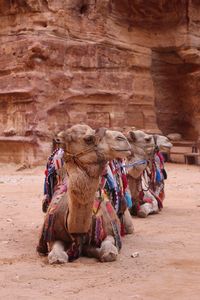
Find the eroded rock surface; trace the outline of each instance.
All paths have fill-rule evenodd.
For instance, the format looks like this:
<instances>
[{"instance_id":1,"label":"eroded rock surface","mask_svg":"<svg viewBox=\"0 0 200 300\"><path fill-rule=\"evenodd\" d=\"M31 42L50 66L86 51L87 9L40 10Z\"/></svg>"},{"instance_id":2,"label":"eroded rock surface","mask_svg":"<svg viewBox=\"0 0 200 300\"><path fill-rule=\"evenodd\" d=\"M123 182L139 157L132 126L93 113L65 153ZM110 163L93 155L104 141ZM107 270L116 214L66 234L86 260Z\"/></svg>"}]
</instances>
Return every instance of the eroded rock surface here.
<instances>
[{"instance_id":1,"label":"eroded rock surface","mask_svg":"<svg viewBox=\"0 0 200 300\"><path fill-rule=\"evenodd\" d=\"M153 0L147 1L141 0L0 0L0 7L0 149L1 161L9 161L35 163L41 162L49 152L49 141L54 133L76 123L84 122L92 126L109 126L114 127L133 126L150 129L157 132L160 128L163 133L180 132L186 137L196 138L200 130L200 103L199 99L200 89L200 2L196 0L163 0Z\"/></svg>"}]
</instances>

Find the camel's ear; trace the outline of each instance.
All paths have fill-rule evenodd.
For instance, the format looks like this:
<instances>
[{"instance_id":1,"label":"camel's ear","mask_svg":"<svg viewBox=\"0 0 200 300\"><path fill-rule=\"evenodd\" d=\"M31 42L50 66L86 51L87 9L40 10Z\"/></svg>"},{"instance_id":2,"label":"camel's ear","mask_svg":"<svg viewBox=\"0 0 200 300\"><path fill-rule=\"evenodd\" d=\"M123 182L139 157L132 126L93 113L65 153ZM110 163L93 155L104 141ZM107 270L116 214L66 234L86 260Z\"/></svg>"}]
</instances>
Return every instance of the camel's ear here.
<instances>
[{"instance_id":1,"label":"camel's ear","mask_svg":"<svg viewBox=\"0 0 200 300\"><path fill-rule=\"evenodd\" d=\"M92 134L87 134L86 136L85 134L84 140L86 143L86 144L90 145L94 145L96 141L96 136Z\"/></svg>"},{"instance_id":2,"label":"camel's ear","mask_svg":"<svg viewBox=\"0 0 200 300\"><path fill-rule=\"evenodd\" d=\"M128 134L127 138L128 140L128 141L132 142L136 142L136 136L134 132L133 131L129 131Z\"/></svg>"},{"instance_id":3,"label":"camel's ear","mask_svg":"<svg viewBox=\"0 0 200 300\"><path fill-rule=\"evenodd\" d=\"M96 143L99 143L101 139L105 136L107 128L103 127L99 127L101 128L97 128L95 131L96 141Z\"/></svg>"}]
</instances>

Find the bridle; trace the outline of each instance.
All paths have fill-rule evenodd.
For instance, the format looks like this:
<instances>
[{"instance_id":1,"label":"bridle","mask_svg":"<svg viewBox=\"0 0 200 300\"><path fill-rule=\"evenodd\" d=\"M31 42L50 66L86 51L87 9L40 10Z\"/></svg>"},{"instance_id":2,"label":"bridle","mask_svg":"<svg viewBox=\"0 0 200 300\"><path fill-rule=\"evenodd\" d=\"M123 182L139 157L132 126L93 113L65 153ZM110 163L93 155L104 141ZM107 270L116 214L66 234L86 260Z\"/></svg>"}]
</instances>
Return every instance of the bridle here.
<instances>
[{"instance_id":1,"label":"bridle","mask_svg":"<svg viewBox=\"0 0 200 300\"><path fill-rule=\"evenodd\" d=\"M85 165L93 164L100 165L98 164L102 164L107 161L102 153L99 153L97 148L98 144L102 139L105 135L107 129L105 128L100 128L95 131L95 140L93 145L75 154L74 154L69 151L65 149L64 150L64 160L66 164L70 162L72 162L80 169L86 173L88 177L94 177L89 174L88 170ZM92 162L83 163L80 158L89 153L94 151L96 153L97 159L96 163Z\"/></svg>"},{"instance_id":2,"label":"bridle","mask_svg":"<svg viewBox=\"0 0 200 300\"><path fill-rule=\"evenodd\" d=\"M154 143L155 144L154 153L155 153L160 150L159 149L157 142L157 135L153 135Z\"/></svg>"}]
</instances>

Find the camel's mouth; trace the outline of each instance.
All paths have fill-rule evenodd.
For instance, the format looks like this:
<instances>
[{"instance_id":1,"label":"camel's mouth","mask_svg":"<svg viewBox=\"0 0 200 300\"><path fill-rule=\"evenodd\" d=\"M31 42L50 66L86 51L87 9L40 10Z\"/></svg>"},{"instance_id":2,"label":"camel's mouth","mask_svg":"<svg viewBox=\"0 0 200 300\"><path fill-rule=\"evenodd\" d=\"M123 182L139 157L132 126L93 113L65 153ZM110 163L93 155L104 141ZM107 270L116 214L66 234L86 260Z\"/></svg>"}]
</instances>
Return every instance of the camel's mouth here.
<instances>
[{"instance_id":1,"label":"camel's mouth","mask_svg":"<svg viewBox=\"0 0 200 300\"><path fill-rule=\"evenodd\" d=\"M151 153L155 150L154 149L153 147L145 147L144 150L147 154L153 154Z\"/></svg>"},{"instance_id":2,"label":"camel's mouth","mask_svg":"<svg viewBox=\"0 0 200 300\"><path fill-rule=\"evenodd\" d=\"M168 151L172 148L172 144L168 144L170 145L164 145L160 146L160 150L163 151L161 150L166 151L164 150Z\"/></svg>"},{"instance_id":3,"label":"camel's mouth","mask_svg":"<svg viewBox=\"0 0 200 300\"><path fill-rule=\"evenodd\" d=\"M130 156L131 155L131 151L130 148L124 149L114 148L114 147L111 149L118 153L123 153L124 156Z\"/></svg>"},{"instance_id":4,"label":"camel's mouth","mask_svg":"<svg viewBox=\"0 0 200 300\"><path fill-rule=\"evenodd\" d=\"M116 151L124 152L128 151L131 152L130 149L121 149L111 148Z\"/></svg>"}]
</instances>

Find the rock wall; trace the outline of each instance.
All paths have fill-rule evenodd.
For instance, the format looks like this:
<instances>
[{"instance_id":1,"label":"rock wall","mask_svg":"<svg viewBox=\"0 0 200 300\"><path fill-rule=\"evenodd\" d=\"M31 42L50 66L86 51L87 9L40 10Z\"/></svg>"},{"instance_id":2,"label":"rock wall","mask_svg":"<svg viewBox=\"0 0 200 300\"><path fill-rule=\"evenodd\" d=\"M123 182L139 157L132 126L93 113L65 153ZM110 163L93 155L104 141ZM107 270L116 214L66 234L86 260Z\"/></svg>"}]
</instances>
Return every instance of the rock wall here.
<instances>
[{"instance_id":1,"label":"rock wall","mask_svg":"<svg viewBox=\"0 0 200 300\"><path fill-rule=\"evenodd\" d=\"M0 0L0 7L0 157L0 161L9 161L35 163L43 162L49 152L49 142L53 134L75 123L84 122L94 127L102 126L113 127L133 126L166 133L178 131L188 137L195 138L200 131L200 103L199 99L200 53L200 4L198 0L148 0L141 0Z\"/></svg>"}]
</instances>

